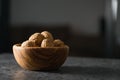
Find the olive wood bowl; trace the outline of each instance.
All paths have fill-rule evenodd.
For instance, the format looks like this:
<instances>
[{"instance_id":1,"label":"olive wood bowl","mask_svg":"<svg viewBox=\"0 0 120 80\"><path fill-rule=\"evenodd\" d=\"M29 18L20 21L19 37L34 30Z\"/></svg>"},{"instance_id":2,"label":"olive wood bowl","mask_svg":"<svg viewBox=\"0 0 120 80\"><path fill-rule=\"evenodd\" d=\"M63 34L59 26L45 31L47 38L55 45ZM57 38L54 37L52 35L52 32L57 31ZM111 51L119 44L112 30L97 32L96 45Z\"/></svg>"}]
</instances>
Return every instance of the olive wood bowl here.
<instances>
[{"instance_id":1,"label":"olive wood bowl","mask_svg":"<svg viewBox=\"0 0 120 80\"><path fill-rule=\"evenodd\" d=\"M55 70L60 68L65 61L68 55L69 51L69 47L67 45L63 47L53 47L49 48L33 47L21 47L21 44L17 44L13 45L13 52L15 59L20 66L25 69L30 70Z\"/></svg>"}]
</instances>

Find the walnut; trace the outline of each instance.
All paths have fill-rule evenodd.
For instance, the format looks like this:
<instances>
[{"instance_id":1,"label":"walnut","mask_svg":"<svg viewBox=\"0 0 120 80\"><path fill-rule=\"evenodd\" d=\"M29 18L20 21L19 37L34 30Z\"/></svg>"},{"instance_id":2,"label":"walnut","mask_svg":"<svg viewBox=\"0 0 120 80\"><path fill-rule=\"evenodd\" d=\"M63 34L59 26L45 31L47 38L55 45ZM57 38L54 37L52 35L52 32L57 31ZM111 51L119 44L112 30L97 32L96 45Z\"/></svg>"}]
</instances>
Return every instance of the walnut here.
<instances>
[{"instance_id":1,"label":"walnut","mask_svg":"<svg viewBox=\"0 0 120 80\"><path fill-rule=\"evenodd\" d=\"M34 40L36 45L40 46L42 41L44 38L44 36L39 33L35 33L29 37L29 41L30 41Z\"/></svg>"},{"instance_id":2,"label":"walnut","mask_svg":"<svg viewBox=\"0 0 120 80\"><path fill-rule=\"evenodd\" d=\"M64 42L59 39L56 39L53 41L54 47L63 47L64 46Z\"/></svg>"},{"instance_id":3,"label":"walnut","mask_svg":"<svg viewBox=\"0 0 120 80\"><path fill-rule=\"evenodd\" d=\"M32 41L26 40L28 41L24 41L21 45L21 47L36 47L38 45L36 45L34 40Z\"/></svg>"},{"instance_id":4,"label":"walnut","mask_svg":"<svg viewBox=\"0 0 120 80\"><path fill-rule=\"evenodd\" d=\"M44 31L40 33L45 37L45 38L50 40L53 41L54 40L52 34L51 33L47 31Z\"/></svg>"},{"instance_id":5,"label":"walnut","mask_svg":"<svg viewBox=\"0 0 120 80\"><path fill-rule=\"evenodd\" d=\"M21 45L23 47L44 47L42 48L49 47L64 47L65 46L64 42L59 39L55 39L55 41L51 33L47 31L44 31L40 33L35 33L30 36L28 40L23 42Z\"/></svg>"},{"instance_id":6,"label":"walnut","mask_svg":"<svg viewBox=\"0 0 120 80\"><path fill-rule=\"evenodd\" d=\"M54 46L52 41L49 39L44 39L41 44L41 47L45 47L43 48L48 47L53 47Z\"/></svg>"}]
</instances>

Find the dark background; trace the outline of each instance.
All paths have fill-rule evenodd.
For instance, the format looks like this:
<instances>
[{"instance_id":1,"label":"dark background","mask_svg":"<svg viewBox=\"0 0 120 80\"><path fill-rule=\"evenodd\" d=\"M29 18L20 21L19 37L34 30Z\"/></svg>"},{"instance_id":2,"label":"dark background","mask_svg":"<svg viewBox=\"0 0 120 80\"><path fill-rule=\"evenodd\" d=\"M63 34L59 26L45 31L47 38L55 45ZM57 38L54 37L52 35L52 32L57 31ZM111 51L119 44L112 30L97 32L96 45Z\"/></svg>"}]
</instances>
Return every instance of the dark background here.
<instances>
[{"instance_id":1,"label":"dark background","mask_svg":"<svg viewBox=\"0 0 120 80\"><path fill-rule=\"evenodd\" d=\"M116 24L114 25L115 29L113 32L109 32L112 34L115 34L115 36L107 37L109 40L107 39L106 38L107 29L108 29L107 25L107 21L105 18L104 14L106 6L106 1L104 0L97 0L99 1L94 0L90 1L89 0L81 1L83 0L77 1L79 0L73 1L77 3L74 3L70 1L64 3L70 3L68 4L62 4L65 2L61 2L61 6L58 2L58 7L56 3L56 7L61 9L56 9L55 6L52 9L52 2L54 5L54 0L47 3L48 2L42 2L47 4L44 4L49 6L47 7L39 5L41 3L37 3L40 1L32 1L28 2L23 0L18 1L14 0L1 0L0 9L0 53L4 53L9 52L7 53L12 53L12 46L17 43L20 43L26 40L29 36L35 32L40 32L46 30L51 32L55 38L59 38L63 40L70 48L70 56L90 57L94 57L111 58L119 58L120 56L120 44L118 44L117 39L118 35L116 29ZM106 43L111 39L112 43L112 49L110 46L108 49L107 45L111 44L111 43ZM70 8L69 12L63 10L65 7L65 10L69 9L70 6ZM53 12L53 10L57 10L56 13ZM46 9L50 13L45 13L47 12ZM81 10L77 12L74 12L78 10ZM44 18L43 14L46 14ZM66 18L67 14L69 16ZM44 11L46 11L45 12L41 12ZM57 13L58 10L59 13ZM46 16L48 14L47 18Z\"/></svg>"}]
</instances>

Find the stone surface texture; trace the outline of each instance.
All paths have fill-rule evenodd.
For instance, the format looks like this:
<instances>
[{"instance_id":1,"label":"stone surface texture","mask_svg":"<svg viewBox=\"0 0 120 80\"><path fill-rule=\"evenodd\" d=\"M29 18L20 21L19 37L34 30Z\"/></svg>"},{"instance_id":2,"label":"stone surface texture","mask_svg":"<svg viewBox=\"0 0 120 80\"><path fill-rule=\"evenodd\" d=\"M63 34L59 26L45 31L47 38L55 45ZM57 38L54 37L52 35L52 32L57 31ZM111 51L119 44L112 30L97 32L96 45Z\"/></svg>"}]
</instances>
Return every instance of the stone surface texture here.
<instances>
[{"instance_id":1,"label":"stone surface texture","mask_svg":"<svg viewBox=\"0 0 120 80\"><path fill-rule=\"evenodd\" d=\"M69 56L65 62L59 70L53 71L31 71L23 69L18 65L14 58L13 54L8 54L4 53L6 54L0 54L0 80L120 80L120 59L114 59L92 58L75 57L71 57Z\"/></svg>"}]
</instances>

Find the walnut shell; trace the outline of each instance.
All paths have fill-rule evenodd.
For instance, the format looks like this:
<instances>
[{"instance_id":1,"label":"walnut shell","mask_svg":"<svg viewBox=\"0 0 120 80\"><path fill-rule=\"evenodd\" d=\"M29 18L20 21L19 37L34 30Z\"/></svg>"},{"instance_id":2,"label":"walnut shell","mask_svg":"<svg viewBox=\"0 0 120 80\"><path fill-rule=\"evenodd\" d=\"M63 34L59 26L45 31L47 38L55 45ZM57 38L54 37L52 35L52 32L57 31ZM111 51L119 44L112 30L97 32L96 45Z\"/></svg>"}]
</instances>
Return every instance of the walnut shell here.
<instances>
[{"instance_id":1,"label":"walnut shell","mask_svg":"<svg viewBox=\"0 0 120 80\"><path fill-rule=\"evenodd\" d=\"M63 47L64 46L64 42L59 39L56 39L53 41L54 47Z\"/></svg>"},{"instance_id":2,"label":"walnut shell","mask_svg":"<svg viewBox=\"0 0 120 80\"><path fill-rule=\"evenodd\" d=\"M24 41L21 45L21 47L36 47L37 45L36 46L35 41L31 41L27 40L28 41Z\"/></svg>"},{"instance_id":3,"label":"walnut shell","mask_svg":"<svg viewBox=\"0 0 120 80\"><path fill-rule=\"evenodd\" d=\"M43 48L48 47L53 47L54 46L52 41L49 39L44 39L41 44L41 47L45 47Z\"/></svg>"},{"instance_id":4,"label":"walnut shell","mask_svg":"<svg viewBox=\"0 0 120 80\"><path fill-rule=\"evenodd\" d=\"M51 33L47 31L44 31L40 33L45 37L45 38L50 40L53 41L54 40L52 34Z\"/></svg>"},{"instance_id":5,"label":"walnut shell","mask_svg":"<svg viewBox=\"0 0 120 80\"><path fill-rule=\"evenodd\" d=\"M42 41L44 38L44 36L39 33L35 33L29 37L30 42L31 41L34 40L36 45L40 46Z\"/></svg>"}]
</instances>

